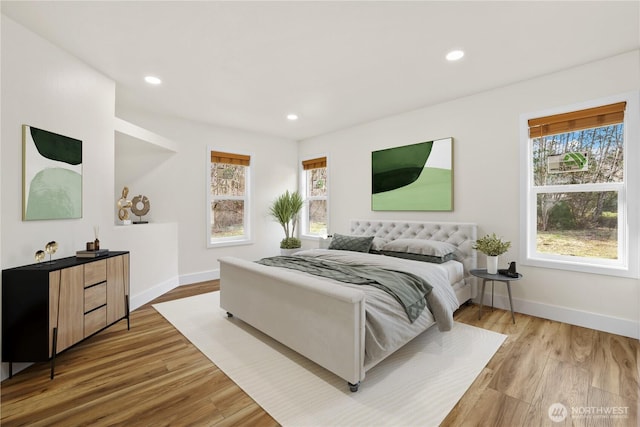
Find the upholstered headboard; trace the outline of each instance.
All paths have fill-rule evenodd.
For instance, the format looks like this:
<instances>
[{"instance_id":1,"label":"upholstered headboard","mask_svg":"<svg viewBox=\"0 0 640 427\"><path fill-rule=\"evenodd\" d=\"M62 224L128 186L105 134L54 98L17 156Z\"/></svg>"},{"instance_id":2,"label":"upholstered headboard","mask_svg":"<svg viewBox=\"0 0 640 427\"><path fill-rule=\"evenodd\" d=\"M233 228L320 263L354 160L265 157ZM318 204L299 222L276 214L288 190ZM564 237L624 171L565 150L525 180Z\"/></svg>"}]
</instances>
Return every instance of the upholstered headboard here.
<instances>
[{"instance_id":1,"label":"upholstered headboard","mask_svg":"<svg viewBox=\"0 0 640 427\"><path fill-rule=\"evenodd\" d=\"M464 264L465 277L470 277L469 271L477 267L477 253L472 247L477 238L477 225L473 223L435 222L407 221L375 220L350 220L350 231L351 235L375 236L389 240L413 238L447 242L456 246L459 251L456 255L456 259Z\"/></svg>"}]
</instances>

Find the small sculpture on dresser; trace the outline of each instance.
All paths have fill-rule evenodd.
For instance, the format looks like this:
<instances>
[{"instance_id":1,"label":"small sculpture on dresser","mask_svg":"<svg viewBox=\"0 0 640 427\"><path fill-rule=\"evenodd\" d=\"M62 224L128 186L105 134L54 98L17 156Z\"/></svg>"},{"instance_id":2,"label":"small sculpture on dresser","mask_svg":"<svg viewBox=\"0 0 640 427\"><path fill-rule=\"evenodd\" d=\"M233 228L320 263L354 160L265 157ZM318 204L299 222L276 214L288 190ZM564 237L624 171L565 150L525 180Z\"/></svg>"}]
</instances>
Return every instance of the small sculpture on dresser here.
<instances>
[{"instance_id":1,"label":"small sculpture on dresser","mask_svg":"<svg viewBox=\"0 0 640 427\"><path fill-rule=\"evenodd\" d=\"M123 225L127 225L131 224L131 220L129 218L129 213L128 209L132 208L132 202L129 200L127 198L129 191L128 187L126 185L122 191L121 198L117 201L118 213L118 217Z\"/></svg>"},{"instance_id":2,"label":"small sculpture on dresser","mask_svg":"<svg viewBox=\"0 0 640 427\"><path fill-rule=\"evenodd\" d=\"M58 248L58 244L54 241L51 241L46 244L45 248L45 252L50 255L49 256L49 263L52 263L51 256L56 252Z\"/></svg>"},{"instance_id":3,"label":"small sculpture on dresser","mask_svg":"<svg viewBox=\"0 0 640 427\"><path fill-rule=\"evenodd\" d=\"M35 252L35 259L38 263L44 260L46 255L45 256L45 252L43 250L39 250Z\"/></svg>"},{"instance_id":4,"label":"small sculpture on dresser","mask_svg":"<svg viewBox=\"0 0 640 427\"><path fill-rule=\"evenodd\" d=\"M138 215L138 221L134 221L134 224L145 224L149 221L143 221L141 217L148 213L150 209L150 202L147 196L141 195L136 195L132 200L132 204L130 208L133 214Z\"/></svg>"}]
</instances>

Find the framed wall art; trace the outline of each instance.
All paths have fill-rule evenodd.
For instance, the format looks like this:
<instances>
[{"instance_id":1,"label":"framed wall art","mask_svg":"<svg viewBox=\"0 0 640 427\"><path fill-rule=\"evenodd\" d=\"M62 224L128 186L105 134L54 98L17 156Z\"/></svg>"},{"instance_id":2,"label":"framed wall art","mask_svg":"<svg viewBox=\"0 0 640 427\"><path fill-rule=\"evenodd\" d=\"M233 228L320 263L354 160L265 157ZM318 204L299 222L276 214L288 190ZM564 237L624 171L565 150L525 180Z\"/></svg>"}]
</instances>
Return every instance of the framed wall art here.
<instances>
[{"instance_id":1,"label":"framed wall art","mask_svg":"<svg viewBox=\"0 0 640 427\"><path fill-rule=\"evenodd\" d=\"M377 211L453 211L453 138L446 138L437 140L385 149L372 152L372 210Z\"/></svg>"},{"instance_id":2,"label":"framed wall art","mask_svg":"<svg viewBox=\"0 0 640 427\"><path fill-rule=\"evenodd\" d=\"M73 219L82 217L82 141L23 124L23 220Z\"/></svg>"}]
</instances>

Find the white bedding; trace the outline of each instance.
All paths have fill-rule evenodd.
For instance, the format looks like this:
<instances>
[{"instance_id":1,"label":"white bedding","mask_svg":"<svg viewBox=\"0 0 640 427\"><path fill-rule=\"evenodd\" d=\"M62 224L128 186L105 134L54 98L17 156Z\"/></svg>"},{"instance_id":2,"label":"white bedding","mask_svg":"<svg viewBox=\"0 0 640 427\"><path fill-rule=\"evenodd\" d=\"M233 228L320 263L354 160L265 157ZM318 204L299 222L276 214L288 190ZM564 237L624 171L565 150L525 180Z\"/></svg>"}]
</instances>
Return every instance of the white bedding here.
<instances>
[{"instance_id":1,"label":"white bedding","mask_svg":"<svg viewBox=\"0 0 640 427\"><path fill-rule=\"evenodd\" d=\"M464 273L463 264L457 261L448 261L438 265L445 270L450 284L453 285L463 280L464 278Z\"/></svg>"},{"instance_id":2,"label":"white bedding","mask_svg":"<svg viewBox=\"0 0 640 427\"><path fill-rule=\"evenodd\" d=\"M448 330L451 326L453 313L460 305L451 284L462 275L462 266L456 260L441 264L428 263L373 254L338 250L313 249L298 252L296 256L312 257L352 264L365 264L396 269L417 275L425 279L433 288L427 299L430 305L439 309L434 313L427 309L411 324L405 312L399 303L389 294L372 286L351 284L332 281L341 285L365 291L366 296L365 358L364 364L366 371L435 323L435 319L439 320L438 326L442 330ZM305 276L306 273L296 272Z\"/></svg>"}]
</instances>

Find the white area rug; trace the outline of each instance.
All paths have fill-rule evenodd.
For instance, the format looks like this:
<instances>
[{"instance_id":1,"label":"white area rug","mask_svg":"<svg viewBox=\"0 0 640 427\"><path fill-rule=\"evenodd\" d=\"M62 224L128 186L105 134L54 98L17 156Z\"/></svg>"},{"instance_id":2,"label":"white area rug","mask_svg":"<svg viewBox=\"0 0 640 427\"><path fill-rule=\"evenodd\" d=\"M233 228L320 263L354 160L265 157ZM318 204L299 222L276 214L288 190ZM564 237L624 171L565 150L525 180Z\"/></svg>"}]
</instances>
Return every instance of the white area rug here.
<instances>
[{"instance_id":1,"label":"white area rug","mask_svg":"<svg viewBox=\"0 0 640 427\"><path fill-rule=\"evenodd\" d=\"M438 426L465 392L505 339L504 335L456 322L452 332L442 333L432 327L368 372L357 393L351 393L345 381L235 318L227 318L226 313L219 308L219 293L215 292L153 305L155 309L160 313L275 419L283 426Z\"/></svg>"}]
</instances>

